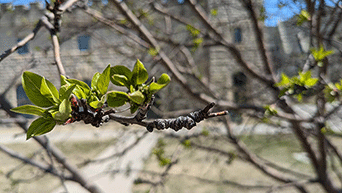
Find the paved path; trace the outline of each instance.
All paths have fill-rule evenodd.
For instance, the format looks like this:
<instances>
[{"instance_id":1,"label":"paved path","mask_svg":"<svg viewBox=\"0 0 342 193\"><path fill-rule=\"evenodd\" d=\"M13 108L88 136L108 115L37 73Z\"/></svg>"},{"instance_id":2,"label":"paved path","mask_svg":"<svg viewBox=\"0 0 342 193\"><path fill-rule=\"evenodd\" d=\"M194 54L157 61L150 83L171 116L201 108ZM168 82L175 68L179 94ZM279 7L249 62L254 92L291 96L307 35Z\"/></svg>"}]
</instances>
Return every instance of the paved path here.
<instances>
[{"instance_id":1,"label":"paved path","mask_svg":"<svg viewBox=\"0 0 342 193\"><path fill-rule=\"evenodd\" d=\"M147 133L134 148L130 149L126 154L118 158L111 158L106 161L97 163L92 163L81 169L81 172L89 179L100 186L103 191L107 193L130 193L134 182L138 174L138 170L143 169L144 160L149 156L152 149L156 143L159 135L156 133ZM81 129L74 129L71 127L58 127L52 132L47 135L51 141L55 142L62 141L76 141L95 140L118 139L117 143L104 150L96 159L105 158L116 153L121 152L136 141L136 131L141 136L145 130L144 128L139 129L134 131L130 130L125 132L117 128L124 127L117 124L111 124L99 129L89 128L83 124ZM27 143L34 143L34 140L25 141L25 135L21 129L15 127L10 129L0 129L0 144ZM79 193L88 192L75 182L66 182L66 187L70 193ZM102 173L106 171L121 170L126 170L128 167L134 169L127 175L124 173L117 173L113 175L110 173ZM52 192L55 193L60 193L65 192L65 188L60 188ZM75 124L74 127L78 127L80 126Z\"/></svg>"},{"instance_id":2,"label":"paved path","mask_svg":"<svg viewBox=\"0 0 342 193\"><path fill-rule=\"evenodd\" d=\"M137 176L139 170L143 169L144 160L148 157L158 138L158 134L154 133L148 133L144 138L140 140L138 144L128 151L125 155L118 158L111 158L106 161L97 163L91 163L81 170L88 178L100 187L104 192L113 193L130 193L132 189L133 183ZM136 136L130 132L128 132L121 136L115 146L111 146L101 153L101 155L96 159L106 158L116 153L122 152L124 149L134 143L136 139ZM66 186L69 192L74 193L82 193L87 191L82 188L77 184L73 182L67 182ZM110 171L116 171L125 170L128 168L134 169L128 175L124 172L112 174ZM64 188L59 188L52 193L60 193L65 192Z\"/></svg>"}]
</instances>

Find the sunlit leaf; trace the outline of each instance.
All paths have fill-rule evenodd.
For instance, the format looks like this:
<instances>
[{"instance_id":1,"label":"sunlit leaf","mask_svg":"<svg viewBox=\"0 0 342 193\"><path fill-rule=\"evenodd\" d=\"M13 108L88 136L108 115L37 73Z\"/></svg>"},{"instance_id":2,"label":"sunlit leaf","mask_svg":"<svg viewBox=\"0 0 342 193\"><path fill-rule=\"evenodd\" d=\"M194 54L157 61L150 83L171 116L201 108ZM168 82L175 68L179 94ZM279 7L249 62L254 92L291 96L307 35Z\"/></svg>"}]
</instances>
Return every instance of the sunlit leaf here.
<instances>
[{"instance_id":1,"label":"sunlit leaf","mask_svg":"<svg viewBox=\"0 0 342 193\"><path fill-rule=\"evenodd\" d=\"M55 127L56 123L53 118L45 118L41 117L32 122L28 129L27 134L26 140L27 138L27 140L34 136L38 136L49 132Z\"/></svg>"},{"instance_id":2,"label":"sunlit leaf","mask_svg":"<svg viewBox=\"0 0 342 193\"><path fill-rule=\"evenodd\" d=\"M129 97L134 103L138 104L142 104L145 100L145 97L139 90L132 93L129 93Z\"/></svg>"},{"instance_id":3,"label":"sunlit leaf","mask_svg":"<svg viewBox=\"0 0 342 193\"><path fill-rule=\"evenodd\" d=\"M101 96L105 94L107 93L105 92L107 92L110 80L110 66L109 64L106 68L98 78L97 83L96 85L97 89L101 95Z\"/></svg>"},{"instance_id":4,"label":"sunlit leaf","mask_svg":"<svg viewBox=\"0 0 342 193\"><path fill-rule=\"evenodd\" d=\"M24 105L14 108L12 108L11 111L18 113L24 114L28 114L40 116L44 116L45 109L42 108L37 106L29 105Z\"/></svg>"},{"instance_id":5,"label":"sunlit leaf","mask_svg":"<svg viewBox=\"0 0 342 193\"><path fill-rule=\"evenodd\" d=\"M129 101L129 97L127 93L119 91L111 91L113 92L109 92L107 95L108 98L107 99L108 106L113 107L119 107L123 105L127 102Z\"/></svg>"},{"instance_id":6,"label":"sunlit leaf","mask_svg":"<svg viewBox=\"0 0 342 193\"><path fill-rule=\"evenodd\" d=\"M34 73L27 71L25 71L22 76L22 84L26 94L32 103L38 106L43 107L49 107L53 105L55 104L52 102L42 94L40 90L42 82L43 77L40 76ZM46 80L47 84L48 83L50 82Z\"/></svg>"},{"instance_id":7,"label":"sunlit leaf","mask_svg":"<svg viewBox=\"0 0 342 193\"><path fill-rule=\"evenodd\" d=\"M148 78L148 74L147 71L144 66L140 61L138 58L133 69L132 74L131 83L135 86L140 85L146 82Z\"/></svg>"}]
</instances>

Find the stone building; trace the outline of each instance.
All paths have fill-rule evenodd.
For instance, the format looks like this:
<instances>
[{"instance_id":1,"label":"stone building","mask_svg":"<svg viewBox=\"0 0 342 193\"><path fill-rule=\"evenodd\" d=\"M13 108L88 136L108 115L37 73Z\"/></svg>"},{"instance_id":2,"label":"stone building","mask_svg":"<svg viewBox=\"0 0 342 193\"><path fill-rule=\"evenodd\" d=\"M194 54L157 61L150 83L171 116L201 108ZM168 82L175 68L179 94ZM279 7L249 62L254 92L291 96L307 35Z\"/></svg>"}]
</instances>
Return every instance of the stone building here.
<instances>
[{"instance_id":1,"label":"stone building","mask_svg":"<svg viewBox=\"0 0 342 193\"><path fill-rule=\"evenodd\" d=\"M92 18L81 10L76 9L71 12L66 12L63 16L61 31L59 35L61 46L61 58L67 74L71 77L82 80L89 83L94 73L101 71L109 64L115 65L120 64L132 68L136 59L142 59L151 73L156 76L167 70L154 67L153 56L149 55L147 50L141 49L136 43ZM220 46L207 48L199 46L193 54L195 62L204 81L208 83L217 96L240 103L256 103L261 100L267 99L268 94L261 89L255 89L260 83L249 78L247 74L236 63L228 51ZM53 64L52 46L49 33L46 29L42 28L33 40L0 63L0 93L5 91L7 85L15 84L7 93L7 97L14 106L21 105L28 102L21 85L20 78L13 82L14 76L24 70L29 70L44 76L58 87L59 83L58 72ZM211 0L207 1L199 1L209 14L211 22L221 31L228 42L234 43L241 52L246 61L254 64L253 68L259 72L263 72L261 58L258 52L252 25L247 12L243 9L240 0L220 1ZM308 55L309 46L305 30L293 26L294 19L281 23L276 27L263 27L266 44L274 68L278 74L285 72L291 75L297 71L296 65L301 65ZM21 5L13 7L9 4L1 4L0 17L0 53L11 47L31 32L34 25L44 13L43 7L37 3L31 3L29 8ZM180 91L180 86L172 82L161 94L162 101L168 101L163 104L162 110L175 110L193 107L200 107L196 101L188 100L185 93ZM164 18L152 15L155 25L160 28L165 29L171 28L174 33L170 34L170 38L179 42L183 42L192 38L187 31L187 26L179 25L173 20L169 27ZM189 21L193 21L194 14L190 8L181 4L180 1L163 1L173 14L186 16ZM104 4L99 0L93 0L91 7L102 12L107 17L120 20L120 16L114 5ZM172 48L166 46L162 49L168 54L173 55ZM254 0L255 5L261 7L263 0ZM126 0L127 4L134 2L138 10L139 6L137 2L132 0ZM203 92L198 84L192 83L199 92ZM193 23L193 27L200 27L201 22ZM176 55L176 62L181 60L183 56ZM210 14L211 10L215 10L216 14ZM145 19L146 25L151 21Z\"/></svg>"}]
</instances>

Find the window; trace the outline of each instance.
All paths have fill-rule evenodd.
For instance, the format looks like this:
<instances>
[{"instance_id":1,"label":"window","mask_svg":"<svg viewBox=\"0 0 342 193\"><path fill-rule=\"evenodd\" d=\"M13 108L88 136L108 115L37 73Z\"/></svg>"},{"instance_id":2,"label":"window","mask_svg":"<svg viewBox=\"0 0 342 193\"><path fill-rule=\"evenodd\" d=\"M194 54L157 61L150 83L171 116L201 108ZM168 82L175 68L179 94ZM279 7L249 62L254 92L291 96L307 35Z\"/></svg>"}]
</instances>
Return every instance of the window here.
<instances>
[{"instance_id":1,"label":"window","mask_svg":"<svg viewBox=\"0 0 342 193\"><path fill-rule=\"evenodd\" d=\"M239 72L233 75L233 80L234 86L241 87L246 85L247 79L246 75L242 72Z\"/></svg>"},{"instance_id":2,"label":"window","mask_svg":"<svg viewBox=\"0 0 342 193\"><path fill-rule=\"evenodd\" d=\"M21 56L21 54L25 54L29 52L28 42L27 44L26 42L26 44L17 50L17 51ZM16 41L19 42L23 39L20 38Z\"/></svg>"},{"instance_id":3,"label":"window","mask_svg":"<svg viewBox=\"0 0 342 193\"><path fill-rule=\"evenodd\" d=\"M83 36L78 36L78 47L80 51L87 51L89 49L89 45L90 37L89 35L81 35Z\"/></svg>"},{"instance_id":4,"label":"window","mask_svg":"<svg viewBox=\"0 0 342 193\"><path fill-rule=\"evenodd\" d=\"M17 106L25 105L28 104L32 104L28 98L22 86L23 85L19 85L16 90L17 98L16 96L17 100ZM35 116L31 115L23 114L21 115L27 118L32 118Z\"/></svg>"},{"instance_id":5,"label":"window","mask_svg":"<svg viewBox=\"0 0 342 193\"><path fill-rule=\"evenodd\" d=\"M239 43L242 42L242 33L241 28L235 28L234 31L234 41L235 43Z\"/></svg>"}]
</instances>

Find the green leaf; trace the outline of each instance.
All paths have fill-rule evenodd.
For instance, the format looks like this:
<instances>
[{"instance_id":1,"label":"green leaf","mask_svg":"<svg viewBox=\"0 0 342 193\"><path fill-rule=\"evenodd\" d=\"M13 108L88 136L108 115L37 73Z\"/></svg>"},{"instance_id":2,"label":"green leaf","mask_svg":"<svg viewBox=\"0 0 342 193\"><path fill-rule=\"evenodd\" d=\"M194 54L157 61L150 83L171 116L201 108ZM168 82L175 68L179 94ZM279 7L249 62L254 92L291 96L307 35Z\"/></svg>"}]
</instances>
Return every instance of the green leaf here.
<instances>
[{"instance_id":1,"label":"green leaf","mask_svg":"<svg viewBox=\"0 0 342 193\"><path fill-rule=\"evenodd\" d=\"M61 86L68 84L67 79L64 75L61 75L60 78L61 82Z\"/></svg>"},{"instance_id":2,"label":"green leaf","mask_svg":"<svg viewBox=\"0 0 342 193\"><path fill-rule=\"evenodd\" d=\"M97 101L90 102L89 105L94 108L97 109L97 108L101 108L103 106L107 99L107 95L104 95L102 96L100 101L97 100Z\"/></svg>"},{"instance_id":3,"label":"green leaf","mask_svg":"<svg viewBox=\"0 0 342 193\"><path fill-rule=\"evenodd\" d=\"M129 93L133 93L135 91L135 87L134 89L133 85L130 85L129 91L131 92Z\"/></svg>"},{"instance_id":4,"label":"green leaf","mask_svg":"<svg viewBox=\"0 0 342 193\"><path fill-rule=\"evenodd\" d=\"M89 104L94 101L99 101L99 98L98 100L97 96L94 95L96 94L91 94L87 99L87 101Z\"/></svg>"},{"instance_id":5,"label":"green leaf","mask_svg":"<svg viewBox=\"0 0 342 193\"><path fill-rule=\"evenodd\" d=\"M289 85L290 83L290 79L286 74L282 73L281 76L281 81L280 82L275 84L275 86L279 87L283 87Z\"/></svg>"},{"instance_id":6,"label":"green leaf","mask_svg":"<svg viewBox=\"0 0 342 193\"><path fill-rule=\"evenodd\" d=\"M27 140L34 136L38 136L46 133L49 132L55 127L56 123L52 118L45 118L41 117L32 122L28 129L27 134Z\"/></svg>"},{"instance_id":7,"label":"green leaf","mask_svg":"<svg viewBox=\"0 0 342 193\"><path fill-rule=\"evenodd\" d=\"M84 82L79 80L73 79L67 79L67 82L71 83L69 84L74 84L79 86L79 88L81 88L86 95L89 95L90 91L90 89L88 85Z\"/></svg>"},{"instance_id":8,"label":"green leaf","mask_svg":"<svg viewBox=\"0 0 342 193\"><path fill-rule=\"evenodd\" d=\"M304 82L309 79L311 78L311 71L308 71L304 73L300 72L299 71L300 82Z\"/></svg>"},{"instance_id":9,"label":"green leaf","mask_svg":"<svg viewBox=\"0 0 342 193\"><path fill-rule=\"evenodd\" d=\"M93 91L96 91L97 89L97 83L100 76L100 73L98 72L96 72L93 77L91 83L91 87Z\"/></svg>"},{"instance_id":10,"label":"green leaf","mask_svg":"<svg viewBox=\"0 0 342 193\"><path fill-rule=\"evenodd\" d=\"M103 103L100 101L92 101L94 102L90 102L89 105L95 109L100 108L102 107L104 103Z\"/></svg>"},{"instance_id":11,"label":"green leaf","mask_svg":"<svg viewBox=\"0 0 342 193\"><path fill-rule=\"evenodd\" d=\"M43 77L40 76L34 73L27 71L25 71L22 76L22 84L26 94L32 103L38 106L43 107L49 107L54 105L54 103L52 102L42 94L40 90L42 83ZM46 82L49 86L49 84L53 85L48 81L46 79Z\"/></svg>"},{"instance_id":12,"label":"green leaf","mask_svg":"<svg viewBox=\"0 0 342 193\"><path fill-rule=\"evenodd\" d=\"M84 93L83 89L78 85L77 84L72 93L76 95L78 97L76 98L83 99L87 99L87 97L86 93Z\"/></svg>"},{"instance_id":13,"label":"green leaf","mask_svg":"<svg viewBox=\"0 0 342 193\"><path fill-rule=\"evenodd\" d=\"M57 92L52 92L52 91L48 85L48 84L45 78L43 76L41 83L40 91L42 95L52 102L53 103L57 103L57 105L60 101L59 102L59 97L58 92L54 85L52 85L53 89L54 90Z\"/></svg>"},{"instance_id":14,"label":"green leaf","mask_svg":"<svg viewBox=\"0 0 342 193\"><path fill-rule=\"evenodd\" d=\"M264 106L265 112L265 116L272 116L277 115L278 111L277 113L277 110L269 105L265 105L267 106Z\"/></svg>"},{"instance_id":15,"label":"green leaf","mask_svg":"<svg viewBox=\"0 0 342 193\"><path fill-rule=\"evenodd\" d=\"M321 47L319 49L313 48L310 49L313 56L318 63L318 65L323 65L322 60L326 57L334 53L334 51L332 50L325 51L323 46L319 46Z\"/></svg>"},{"instance_id":16,"label":"green leaf","mask_svg":"<svg viewBox=\"0 0 342 193\"><path fill-rule=\"evenodd\" d=\"M155 56L157 55L159 51L156 49L152 47L150 47L148 51L148 54L154 57Z\"/></svg>"},{"instance_id":17,"label":"green leaf","mask_svg":"<svg viewBox=\"0 0 342 193\"><path fill-rule=\"evenodd\" d=\"M147 71L144 66L140 61L138 58L133 69L132 73L132 77L131 82L133 85L134 86L140 85L146 82L148 78L148 74Z\"/></svg>"},{"instance_id":18,"label":"green leaf","mask_svg":"<svg viewBox=\"0 0 342 193\"><path fill-rule=\"evenodd\" d=\"M311 78L305 81L305 85L307 88L311 88L312 87L318 82L318 78Z\"/></svg>"},{"instance_id":19,"label":"green leaf","mask_svg":"<svg viewBox=\"0 0 342 193\"><path fill-rule=\"evenodd\" d=\"M40 116L44 116L45 109L42 108L37 106L31 105L22 105L24 106L15 107L17 108L13 108L10 110L17 113L28 114Z\"/></svg>"},{"instance_id":20,"label":"green leaf","mask_svg":"<svg viewBox=\"0 0 342 193\"><path fill-rule=\"evenodd\" d=\"M115 65L117 66L111 67L110 76L113 76L115 74L122 75L126 76L128 80L130 80L132 76L132 72L125 66L119 65Z\"/></svg>"},{"instance_id":21,"label":"green leaf","mask_svg":"<svg viewBox=\"0 0 342 193\"><path fill-rule=\"evenodd\" d=\"M200 30L199 30L194 27L190 25L187 25L186 27L187 29L190 33L192 37L196 37L200 34Z\"/></svg>"},{"instance_id":22,"label":"green leaf","mask_svg":"<svg viewBox=\"0 0 342 193\"><path fill-rule=\"evenodd\" d=\"M212 16L216 16L218 12L218 10L216 9L211 9L210 12Z\"/></svg>"},{"instance_id":23,"label":"green leaf","mask_svg":"<svg viewBox=\"0 0 342 193\"><path fill-rule=\"evenodd\" d=\"M301 95L303 94L300 94L296 95L296 97L299 102L302 101L303 96Z\"/></svg>"},{"instance_id":24,"label":"green leaf","mask_svg":"<svg viewBox=\"0 0 342 193\"><path fill-rule=\"evenodd\" d=\"M119 107L123 105L127 102L129 101L129 95L127 93L119 91L111 91L113 92L109 92L107 95L108 98L107 99L108 106L113 107Z\"/></svg>"},{"instance_id":25,"label":"green leaf","mask_svg":"<svg viewBox=\"0 0 342 193\"><path fill-rule=\"evenodd\" d=\"M123 75L115 74L114 75L109 78L111 78L111 82L116 85L119 86L127 86L125 87L129 88L129 81L127 77Z\"/></svg>"},{"instance_id":26,"label":"green leaf","mask_svg":"<svg viewBox=\"0 0 342 193\"><path fill-rule=\"evenodd\" d=\"M69 85L65 85L61 87L60 92L60 100L64 100L65 99L69 100L69 99L71 95L71 94L75 88L77 86L75 84L68 86Z\"/></svg>"},{"instance_id":27,"label":"green leaf","mask_svg":"<svg viewBox=\"0 0 342 193\"><path fill-rule=\"evenodd\" d=\"M309 12L305 10L301 10L301 12L298 16L297 21L297 25L299 26L303 24L305 22L310 20L310 14Z\"/></svg>"},{"instance_id":28,"label":"green leaf","mask_svg":"<svg viewBox=\"0 0 342 193\"><path fill-rule=\"evenodd\" d=\"M136 91L132 93L129 94L129 98L135 103L139 105L143 103L145 101L145 97L139 90L137 91Z\"/></svg>"},{"instance_id":29,"label":"green leaf","mask_svg":"<svg viewBox=\"0 0 342 193\"><path fill-rule=\"evenodd\" d=\"M57 123L61 124L65 123L65 121L69 118L72 111L71 107L71 103L69 99L64 99L59 106L58 112L54 114L54 117L53 115L55 121L57 121Z\"/></svg>"},{"instance_id":30,"label":"green leaf","mask_svg":"<svg viewBox=\"0 0 342 193\"><path fill-rule=\"evenodd\" d=\"M110 80L110 66L109 64L105 70L104 70L102 74L100 74L99 78L98 78L96 86L98 91L100 92L98 93L102 95L101 96L105 94L106 94L109 84Z\"/></svg>"},{"instance_id":31,"label":"green leaf","mask_svg":"<svg viewBox=\"0 0 342 193\"><path fill-rule=\"evenodd\" d=\"M153 82L149 85L149 93L155 94L153 93L155 93L169 84L170 80L171 80L169 76L168 75L164 73L165 74L162 74L160 78L157 81L157 83Z\"/></svg>"}]
</instances>

